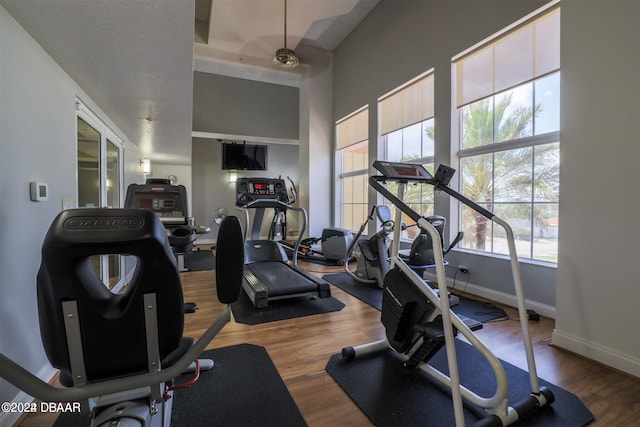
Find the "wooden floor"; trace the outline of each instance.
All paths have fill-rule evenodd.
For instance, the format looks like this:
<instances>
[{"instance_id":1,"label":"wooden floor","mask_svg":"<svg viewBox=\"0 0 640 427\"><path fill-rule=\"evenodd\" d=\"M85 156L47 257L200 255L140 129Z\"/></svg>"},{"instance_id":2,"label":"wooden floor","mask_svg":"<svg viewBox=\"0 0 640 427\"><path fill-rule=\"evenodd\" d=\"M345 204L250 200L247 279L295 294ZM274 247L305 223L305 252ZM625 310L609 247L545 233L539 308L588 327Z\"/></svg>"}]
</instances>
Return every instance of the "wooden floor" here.
<instances>
[{"instance_id":1,"label":"wooden floor","mask_svg":"<svg viewBox=\"0 0 640 427\"><path fill-rule=\"evenodd\" d=\"M231 321L208 348L212 349L243 343L251 343L265 347L309 426L341 425L346 426L366 426L371 424L367 418L324 370L330 356L340 352L342 348L384 338L384 331L380 322L380 312L332 286L332 295L347 305L342 311L257 325L245 325ZM530 322L540 377L578 395L597 418L590 426L626 426L637 425L640 418L640 380L619 373L550 346L550 339L554 324L553 320L543 318L538 322ZM222 307L215 301L215 279L212 271L182 273L185 301L196 301L200 308L197 312L186 316L185 335L196 337L211 323ZM519 342L519 324L515 310L505 308L512 319L487 324L477 333L500 358L526 370L524 353ZM24 418L19 425L23 427L50 427L56 419L50 415L36 414ZM300 262L306 269L318 275L341 271L339 267L328 267Z\"/></svg>"}]
</instances>

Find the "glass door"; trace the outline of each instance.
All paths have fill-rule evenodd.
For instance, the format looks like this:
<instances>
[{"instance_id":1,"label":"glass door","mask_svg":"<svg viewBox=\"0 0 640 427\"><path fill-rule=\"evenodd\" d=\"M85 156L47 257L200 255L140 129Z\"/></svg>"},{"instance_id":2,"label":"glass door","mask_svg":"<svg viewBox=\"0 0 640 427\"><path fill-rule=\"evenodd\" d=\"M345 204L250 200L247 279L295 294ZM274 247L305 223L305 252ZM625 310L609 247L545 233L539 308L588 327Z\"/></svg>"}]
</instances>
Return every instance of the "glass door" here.
<instances>
[{"instance_id":1,"label":"glass door","mask_svg":"<svg viewBox=\"0 0 640 427\"><path fill-rule=\"evenodd\" d=\"M120 207L122 196L122 144L114 134L91 112L79 102L77 118L77 155L78 207L92 207L115 208ZM112 292L118 292L123 283L123 258L119 255L92 256L92 263L98 275Z\"/></svg>"},{"instance_id":2,"label":"glass door","mask_svg":"<svg viewBox=\"0 0 640 427\"><path fill-rule=\"evenodd\" d=\"M112 208L121 207L121 181L120 177L121 169L121 146L107 138L106 145L105 161L106 169L106 179L105 183L106 193L106 206ZM108 255L108 282L110 290L116 288L122 277L122 257L119 255Z\"/></svg>"}]
</instances>

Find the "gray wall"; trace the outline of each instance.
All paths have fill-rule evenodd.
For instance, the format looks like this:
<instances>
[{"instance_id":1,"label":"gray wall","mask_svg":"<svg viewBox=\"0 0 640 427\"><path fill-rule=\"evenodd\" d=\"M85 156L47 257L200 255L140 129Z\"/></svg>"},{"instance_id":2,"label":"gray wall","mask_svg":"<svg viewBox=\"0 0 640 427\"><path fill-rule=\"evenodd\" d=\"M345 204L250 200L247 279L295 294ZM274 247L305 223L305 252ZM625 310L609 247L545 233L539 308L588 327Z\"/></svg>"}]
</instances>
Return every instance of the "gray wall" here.
<instances>
[{"instance_id":1,"label":"gray wall","mask_svg":"<svg viewBox=\"0 0 640 427\"><path fill-rule=\"evenodd\" d=\"M0 211L0 270L2 277L0 284L0 323L2 330L0 337L0 352L12 359L45 380L49 380L54 371L48 363L41 344L36 305L36 276L40 261L40 248L45 233L54 217L62 210L62 197L76 198L76 114L75 101L76 95L125 140L125 182L138 182L142 175L138 162L140 155L137 149L91 100L58 65L17 23L4 9L0 6L0 150L0 199L4 201ZM31 202L29 196L29 182L38 180L49 183L49 201ZM0 379L0 401L31 401L27 396ZM12 414L1 413L0 425L10 425L14 420Z\"/></svg>"},{"instance_id":2,"label":"gray wall","mask_svg":"<svg viewBox=\"0 0 640 427\"><path fill-rule=\"evenodd\" d=\"M637 123L640 116L640 1L624 0L607 2L591 0L562 0L562 41L561 166L560 239L557 290L557 319L553 343L640 377L640 287L637 268L640 257L640 228L638 220L640 209L640 146Z\"/></svg>"},{"instance_id":3,"label":"gray wall","mask_svg":"<svg viewBox=\"0 0 640 427\"><path fill-rule=\"evenodd\" d=\"M336 120L368 103L370 123L369 154L371 163L378 155L377 129L377 98L410 79L432 68L435 70L435 162L455 166L456 161L451 155L451 58L459 53L545 4L549 0L517 1L485 0L481 2L466 0L395 1L383 0L334 52L334 86L333 113ZM454 251L447 257L453 268L447 268L448 276L452 276L458 263L469 267L470 275L466 290L509 304L515 303L509 263L503 258L478 256L468 252ZM549 316L555 316L555 292L556 268L528 263L522 272L529 307ZM452 216L448 197L436 195L436 213L452 218L448 223L455 225L456 221ZM376 194L371 190L369 199L371 205L376 204Z\"/></svg>"},{"instance_id":4,"label":"gray wall","mask_svg":"<svg viewBox=\"0 0 640 427\"><path fill-rule=\"evenodd\" d=\"M300 205L307 209L309 217L308 236L320 237L323 229L334 225L332 218L332 183L333 179L332 168L334 154L332 141L333 137L332 103L333 74L332 55L322 50L308 47L298 47L297 52L309 66L306 73L302 78L300 92L300 155L299 159L300 177Z\"/></svg>"},{"instance_id":5,"label":"gray wall","mask_svg":"<svg viewBox=\"0 0 640 427\"><path fill-rule=\"evenodd\" d=\"M221 155L221 143L215 139L194 138L192 146L193 161L192 166L192 194L193 216L199 219L199 224L206 225L213 220L213 213L219 208L225 208L228 214L238 216L244 225L244 213L235 207L236 191L235 184L229 182L229 171L221 169L222 162ZM264 171L238 171L238 177L261 177L276 178L280 175L289 184L285 177L289 176L298 185L299 179L298 164L299 150L297 145L268 144L268 169ZM214 223L210 233L199 236L197 242L208 243L216 240L218 229ZM288 218L288 228L290 232L298 229L298 221L295 213L289 213ZM263 235L267 235L273 210L266 210L263 226Z\"/></svg>"},{"instance_id":6,"label":"gray wall","mask_svg":"<svg viewBox=\"0 0 640 427\"><path fill-rule=\"evenodd\" d=\"M332 74L331 55L318 49L306 47L297 50L305 58L305 65L302 69L301 88L295 88L228 77L194 73L194 131L228 135L231 140L233 135L257 137L258 143L269 143L268 168L265 172L240 172L239 176L291 177L299 188L300 198L297 204L307 210L309 223L305 235L319 236L323 228L331 226L331 187L332 135L333 131L331 101ZM194 138L192 158L193 174L193 192L192 196L193 214L202 224L204 218L210 218L217 207L226 207L229 213L238 213L234 207L235 187L228 184L228 171L221 171L220 146L215 139ZM214 227L211 233L200 237L198 241L205 242L215 239L218 230ZM296 217L289 214L289 230L298 230ZM282 144L283 140L287 140L293 144ZM270 139L277 141L271 145Z\"/></svg>"},{"instance_id":7,"label":"gray wall","mask_svg":"<svg viewBox=\"0 0 640 427\"><path fill-rule=\"evenodd\" d=\"M562 0L561 25L562 101L561 149L559 260L557 269L525 263L522 272L529 306L558 319L552 343L640 377L640 289L637 278L636 265L640 256L640 228L636 217L640 207L640 147L636 123L640 113L640 52L639 47L640 4L635 0L604 1L590 0ZM449 142L451 122L450 60L453 55L481 40L540 6L547 1L383 1L334 53L334 120L365 104L371 105L370 118L376 119L376 98L419 73L434 66L436 75L436 163L454 163ZM454 251L448 257L452 265L463 264L471 268L470 290L506 302L513 298L508 295L508 269L503 259L473 255L463 251ZM373 160L376 152L376 124L371 123L370 155ZM436 211L446 215L451 211L446 200L438 199ZM464 286L465 278L458 274L458 286Z\"/></svg>"},{"instance_id":8,"label":"gray wall","mask_svg":"<svg viewBox=\"0 0 640 427\"><path fill-rule=\"evenodd\" d=\"M198 72L194 72L194 97L193 131L290 139L298 139L299 119L299 89L290 87Z\"/></svg>"}]
</instances>

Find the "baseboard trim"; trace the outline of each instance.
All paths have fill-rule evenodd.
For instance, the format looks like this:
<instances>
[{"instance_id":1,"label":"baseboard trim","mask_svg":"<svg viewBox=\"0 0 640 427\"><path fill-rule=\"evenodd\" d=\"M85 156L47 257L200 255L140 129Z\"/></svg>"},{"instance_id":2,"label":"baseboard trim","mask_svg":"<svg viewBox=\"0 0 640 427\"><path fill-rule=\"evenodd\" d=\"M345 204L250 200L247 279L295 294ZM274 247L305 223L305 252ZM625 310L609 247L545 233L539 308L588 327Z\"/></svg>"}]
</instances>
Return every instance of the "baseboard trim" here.
<instances>
[{"instance_id":1,"label":"baseboard trim","mask_svg":"<svg viewBox=\"0 0 640 427\"><path fill-rule=\"evenodd\" d=\"M465 284L465 292L493 301L499 304L503 304L510 307L517 307L517 300L515 295L505 293L471 283ZM525 299L526 308L534 310L539 314L552 319L556 319L556 307L541 303L533 300ZM424 278L428 280L436 281L436 275L432 273L428 272L424 274ZM447 278L447 285L451 288L454 284L452 278Z\"/></svg>"},{"instance_id":2,"label":"baseboard trim","mask_svg":"<svg viewBox=\"0 0 640 427\"><path fill-rule=\"evenodd\" d=\"M592 360L640 379L640 359L603 346L554 328L552 335L552 345Z\"/></svg>"}]
</instances>

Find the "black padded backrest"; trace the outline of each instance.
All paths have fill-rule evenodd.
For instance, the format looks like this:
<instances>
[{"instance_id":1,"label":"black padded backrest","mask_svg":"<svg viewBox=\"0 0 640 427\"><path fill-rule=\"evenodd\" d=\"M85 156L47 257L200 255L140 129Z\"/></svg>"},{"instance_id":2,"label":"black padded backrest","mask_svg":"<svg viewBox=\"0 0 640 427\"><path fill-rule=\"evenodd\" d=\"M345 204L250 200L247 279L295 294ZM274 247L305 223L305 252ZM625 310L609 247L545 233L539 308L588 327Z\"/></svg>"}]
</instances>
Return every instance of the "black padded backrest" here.
<instances>
[{"instance_id":1,"label":"black padded backrest","mask_svg":"<svg viewBox=\"0 0 640 427\"><path fill-rule=\"evenodd\" d=\"M435 264L435 258L433 250L433 243L430 235L425 230L421 230L420 234L416 237L412 243L409 260L409 264L418 266ZM446 220L444 217L437 215L432 215L424 218L436 228L440 236L440 241L441 245L444 245L443 237Z\"/></svg>"},{"instance_id":2,"label":"black padded backrest","mask_svg":"<svg viewBox=\"0 0 640 427\"><path fill-rule=\"evenodd\" d=\"M244 262L244 239L240 223L237 217L233 216L227 216L221 223L219 229L216 246L216 285L218 297L221 303L230 304L234 302L238 299L240 292L243 278Z\"/></svg>"},{"instance_id":3,"label":"black padded backrest","mask_svg":"<svg viewBox=\"0 0 640 427\"><path fill-rule=\"evenodd\" d=\"M169 246L164 226L153 212L141 209L73 209L61 212L51 225L42 245L42 259L37 282L38 311L42 341L47 355L52 365L68 376L71 372L61 302L66 301L77 301L82 343L71 343L82 346L88 382L146 371L147 363L143 295L155 292L156 298L160 357L163 358L179 346L183 330L183 299L180 278L175 259ZM109 254L127 254L137 257L135 272L124 293L116 295L108 290L96 273L90 256Z\"/></svg>"}]
</instances>

